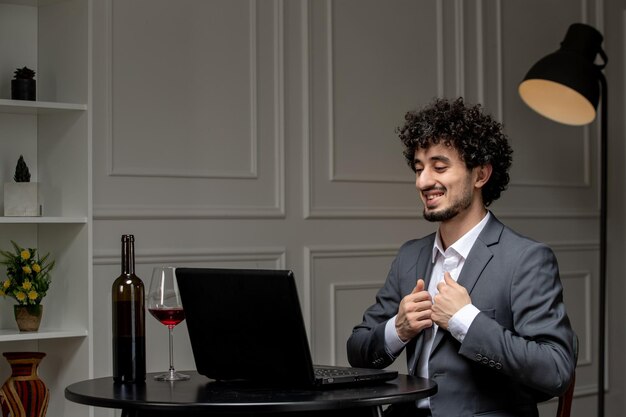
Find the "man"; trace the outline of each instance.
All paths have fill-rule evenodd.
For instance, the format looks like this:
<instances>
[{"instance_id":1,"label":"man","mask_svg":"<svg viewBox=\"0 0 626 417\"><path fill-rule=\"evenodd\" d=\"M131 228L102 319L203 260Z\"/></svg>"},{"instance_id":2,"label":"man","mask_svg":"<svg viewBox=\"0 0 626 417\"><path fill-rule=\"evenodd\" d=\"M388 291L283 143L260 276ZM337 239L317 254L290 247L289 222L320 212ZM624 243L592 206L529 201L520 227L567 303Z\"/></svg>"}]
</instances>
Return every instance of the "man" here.
<instances>
[{"instance_id":1,"label":"man","mask_svg":"<svg viewBox=\"0 0 626 417\"><path fill-rule=\"evenodd\" d=\"M438 383L438 393L407 407L391 407L390 413L409 416L459 417L466 416L538 416L537 403L564 392L572 379L576 362L576 337L572 330L562 299L562 287L554 254L548 247L520 235L503 225L487 208L508 185L512 151L500 124L481 112L481 106L467 106L461 98L454 101L439 99L420 111L407 113L405 123L398 131L405 148L404 155L416 174L416 187L424 204L424 219L440 223L436 233L404 244L393 262L385 284L378 292L375 304L366 310L362 323L355 327L347 343L348 359L352 366L382 368L388 366L406 348L408 373L430 378Z\"/></svg>"}]
</instances>

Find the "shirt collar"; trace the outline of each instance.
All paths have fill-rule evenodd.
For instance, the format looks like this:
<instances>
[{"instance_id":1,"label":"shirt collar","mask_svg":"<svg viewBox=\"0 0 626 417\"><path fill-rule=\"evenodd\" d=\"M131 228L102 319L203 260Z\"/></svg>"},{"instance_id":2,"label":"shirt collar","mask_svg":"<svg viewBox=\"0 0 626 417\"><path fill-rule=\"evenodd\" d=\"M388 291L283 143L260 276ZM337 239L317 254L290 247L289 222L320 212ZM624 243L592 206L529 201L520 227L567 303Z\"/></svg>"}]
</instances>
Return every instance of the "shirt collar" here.
<instances>
[{"instance_id":1,"label":"shirt collar","mask_svg":"<svg viewBox=\"0 0 626 417\"><path fill-rule=\"evenodd\" d=\"M481 221L455 242L444 252L439 230L437 230L435 242L432 251L432 263L436 261L437 254L441 253L445 257L447 253L449 257L452 253L456 253L464 259L466 259L475 242L491 217L491 214L488 210L487 213Z\"/></svg>"}]
</instances>

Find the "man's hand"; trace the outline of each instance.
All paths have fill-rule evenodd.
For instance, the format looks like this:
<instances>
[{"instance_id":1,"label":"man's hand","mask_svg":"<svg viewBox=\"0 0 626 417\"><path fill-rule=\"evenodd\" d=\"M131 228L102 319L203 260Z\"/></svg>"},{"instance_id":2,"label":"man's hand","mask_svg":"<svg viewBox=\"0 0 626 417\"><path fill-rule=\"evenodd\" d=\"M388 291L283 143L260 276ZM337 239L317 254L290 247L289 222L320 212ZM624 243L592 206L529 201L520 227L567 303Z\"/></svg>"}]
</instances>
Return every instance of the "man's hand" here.
<instances>
[{"instance_id":1,"label":"man's hand","mask_svg":"<svg viewBox=\"0 0 626 417\"><path fill-rule=\"evenodd\" d=\"M430 294L424 290L424 279L419 279L412 293L404 297L400 304L395 324L396 330L398 335L403 342L407 342L424 329L432 326L431 314L432 302Z\"/></svg>"},{"instance_id":2,"label":"man's hand","mask_svg":"<svg viewBox=\"0 0 626 417\"><path fill-rule=\"evenodd\" d=\"M466 289L455 281L451 276L449 272L445 272L444 279L437 285L438 293L434 298L434 304L432 308L432 320L440 327L447 330L450 318L464 306L471 303L471 299Z\"/></svg>"}]
</instances>

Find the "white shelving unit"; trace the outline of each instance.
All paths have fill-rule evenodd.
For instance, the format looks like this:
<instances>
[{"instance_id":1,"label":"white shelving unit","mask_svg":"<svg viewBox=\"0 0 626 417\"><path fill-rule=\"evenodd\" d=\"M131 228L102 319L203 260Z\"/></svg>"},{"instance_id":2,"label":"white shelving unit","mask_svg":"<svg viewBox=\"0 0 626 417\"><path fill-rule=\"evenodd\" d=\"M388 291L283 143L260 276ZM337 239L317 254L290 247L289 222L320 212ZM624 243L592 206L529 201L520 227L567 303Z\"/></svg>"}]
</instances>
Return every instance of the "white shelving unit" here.
<instances>
[{"instance_id":1,"label":"white shelving unit","mask_svg":"<svg viewBox=\"0 0 626 417\"><path fill-rule=\"evenodd\" d=\"M41 351L47 354L41 363L39 373L51 392L47 416L89 416L89 408L64 400L64 388L70 384L93 376L92 305L92 249L90 72L91 0L0 0L0 99L0 183L11 181L18 157L23 154L32 176L31 180L39 183L43 205L43 217L4 217L0 208L0 249L11 250L11 239L25 247L36 247L43 254L49 252L56 262L49 291L42 303L44 307L42 325L37 333L20 333L13 317L13 299L0 299L0 351ZM27 66L36 71L37 101L11 100L10 83L15 69ZM0 355L0 385L10 373L8 364ZM0 267L0 280L4 279L5 271Z\"/></svg>"}]
</instances>

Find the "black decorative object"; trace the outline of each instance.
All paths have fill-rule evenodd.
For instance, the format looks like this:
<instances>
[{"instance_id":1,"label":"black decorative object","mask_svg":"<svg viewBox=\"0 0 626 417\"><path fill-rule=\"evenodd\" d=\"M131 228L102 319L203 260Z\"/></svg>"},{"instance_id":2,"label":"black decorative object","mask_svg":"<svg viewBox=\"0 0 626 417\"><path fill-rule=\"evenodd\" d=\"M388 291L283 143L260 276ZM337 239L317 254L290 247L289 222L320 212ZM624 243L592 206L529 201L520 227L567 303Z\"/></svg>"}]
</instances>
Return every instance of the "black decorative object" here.
<instances>
[{"instance_id":1,"label":"black decorative object","mask_svg":"<svg viewBox=\"0 0 626 417\"><path fill-rule=\"evenodd\" d=\"M31 176L29 169L22 155L20 155L15 169L14 178L14 182L6 182L4 185L4 216L41 216L43 208L39 201L38 182L30 182Z\"/></svg>"},{"instance_id":2,"label":"black decorative object","mask_svg":"<svg viewBox=\"0 0 626 417\"><path fill-rule=\"evenodd\" d=\"M31 175L22 155L20 155L16 167L14 177L15 182L30 182Z\"/></svg>"},{"instance_id":3,"label":"black decorative object","mask_svg":"<svg viewBox=\"0 0 626 417\"><path fill-rule=\"evenodd\" d=\"M11 82L11 98L15 100L25 100L36 101L36 81L34 78L36 72L26 67L15 69L14 78Z\"/></svg>"}]
</instances>

